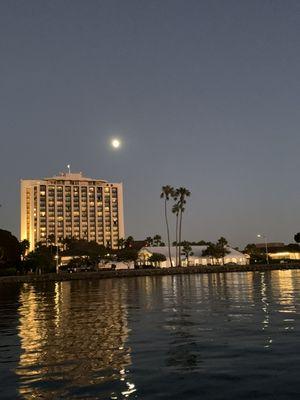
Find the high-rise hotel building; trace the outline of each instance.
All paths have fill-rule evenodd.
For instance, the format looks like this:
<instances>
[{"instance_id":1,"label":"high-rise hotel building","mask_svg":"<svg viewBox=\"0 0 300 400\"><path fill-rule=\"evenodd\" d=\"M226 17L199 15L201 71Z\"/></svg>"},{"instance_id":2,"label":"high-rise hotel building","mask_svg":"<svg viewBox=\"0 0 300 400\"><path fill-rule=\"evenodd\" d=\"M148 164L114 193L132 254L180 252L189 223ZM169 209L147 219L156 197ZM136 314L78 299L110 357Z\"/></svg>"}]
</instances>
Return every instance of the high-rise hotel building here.
<instances>
[{"instance_id":1,"label":"high-rise hotel building","mask_svg":"<svg viewBox=\"0 0 300 400\"><path fill-rule=\"evenodd\" d=\"M124 237L123 198L122 183L109 183L103 180L87 178L80 173L61 173L60 175L40 180L21 180L21 240L26 239L30 241L30 250L34 249L37 242L47 243L48 237L54 235L56 244L61 239L69 237L81 238L111 247L116 249L119 239Z\"/></svg>"}]
</instances>

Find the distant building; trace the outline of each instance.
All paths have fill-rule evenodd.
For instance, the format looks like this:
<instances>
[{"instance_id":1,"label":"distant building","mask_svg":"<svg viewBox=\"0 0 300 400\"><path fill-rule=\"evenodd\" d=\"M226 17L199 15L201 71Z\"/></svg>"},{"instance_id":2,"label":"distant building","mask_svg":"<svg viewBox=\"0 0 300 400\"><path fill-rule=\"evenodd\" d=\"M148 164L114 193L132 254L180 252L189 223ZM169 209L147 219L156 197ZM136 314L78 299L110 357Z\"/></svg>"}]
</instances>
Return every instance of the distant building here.
<instances>
[{"instance_id":1,"label":"distant building","mask_svg":"<svg viewBox=\"0 0 300 400\"><path fill-rule=\"evenodd\" d=\"M286 245L282 242L269 242L271 243L267 243L267 247L266 248L266 244L260 243L255 245L257 249L259 249L262 254L265 254L267 249L268 253L268 257L272 260L286 261L291 260L300 260L300 247L299 245L294 243Z\"/></svg>"},{"instance_id":2,"label":"distant building","mask_svg":"<svg viewBox=\"0 0 300 400\"><path fill-rule=\"evenodd\" d=\"M268 249L269 248L274 248L272 249L281 248L285 246L286 245L282 242L269 242L271 243L258 243L254 245L257 247L257 248L265 250L266 246L266 244L267 244Z\"/></svg>"},{"instance_id":3,"label":"distant building","mask_svg":"<svg viewBox=\"0 0 300 400\"><path fill-rule=\"evenodd\" d=\"M290 251L290 250L286 248L279 251L274 251L272 250L268 252L268 255L270 259L275 260L296 260L300 261L300 250L297 251L299 252L294 251Z\"/></svg>"},{"instance_id":4,"label":"distant building","mask_svg":"<svg viewBox=\"0 0 300 400\"><path fill-rule=\"evenodd\" d=\"M30 241L30 250L34 249L37 242L47 243L47 237L54 235L56 244L61 239L71 237L84 239L115 248L119 239L124 237L123 202L123 192L122 183L110 183L104 180L87 178L80 173L63 173L54 177L36 180L21 180L21 240L26 239Z\"/></svg>"},{"instance_id":5,"label":"distant building","mask_svg":"<svg viewBox=\"0 0 300 400\"><path fill-rule=\"evenodd\" d=\"M222 264L223 260L221 259L217 259L202 255L203 251L208 247L206 246L191 246L193 254L189 256L189 265L197 266L204 265L213 265ZM162 254L166 257L166 261L160 263L160 267L170 267L169 255L167 246L162 247L143 247L139 252L139 263L146 263L153 253L158 253ZM238 251L230 247L226 247L230 254L226 254L224 258L224 264L229 264L229 263L241 265L249 265L249 256ZM176 247L171 245L171 258L174 266L176 259ZM182 266L187 266L186 257L182 255Z\"/></svg>"}]
</instances>

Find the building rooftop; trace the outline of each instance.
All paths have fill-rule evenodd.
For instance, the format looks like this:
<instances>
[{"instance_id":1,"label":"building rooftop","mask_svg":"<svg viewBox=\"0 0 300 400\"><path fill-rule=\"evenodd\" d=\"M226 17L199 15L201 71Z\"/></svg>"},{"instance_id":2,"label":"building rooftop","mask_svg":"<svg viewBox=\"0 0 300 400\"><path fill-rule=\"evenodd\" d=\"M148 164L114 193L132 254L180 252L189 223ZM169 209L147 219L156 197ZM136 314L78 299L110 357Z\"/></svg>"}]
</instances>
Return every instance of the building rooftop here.
<instances>
[{"instance_id":1,"label":"building rooftop","mask_svg":"<svg viewBox=\"0 0 300 400\"><path fill-rule=\"evenodd\" d=\"M267 245L269 247L276 248L276 247L280 248L285 246L286 245L282 242L268 242ZM254 245L258 248L265 248L266 244L267 243L258 243Z\"/></svg>"},{"instance_id":2,"label":"building rooftop","mask_svg":"<svg viewBox=\"0 0 300 400\"><path fill-rule=\"evenodd\" d=\"M152 253L159 253L165 255L167 259L168 257L168 246L162 246L164 247L159 246L155 247L154 246L148 247L146 247L142 248ZM199 258L203 257L202 254L203 251L206 250L207 246L205 245L200 245L198 246L191 246L192 251L193 253L193 257L199 257ZM227 257L245 257L246 255L234 249L229 246L226 246L226 248L230 253L225 256ZM175 246L171 246L171 257L175 257L176 253L176 248Z\"/></svg>"},{"instance_id":3,"label":"building rooftop","mask_svg":"<svg viewBox=\"0 0 300 400\"><path fill-rule=\"evenodd\" d=\"M47 180L59 180L78 181L94 181L106 183L108 181L101 179L96 179L85 177L82 172L76 172L68 173L62 172L57 175L52 177L48 177L44 179Z\"/></svg>"}]
</instances>

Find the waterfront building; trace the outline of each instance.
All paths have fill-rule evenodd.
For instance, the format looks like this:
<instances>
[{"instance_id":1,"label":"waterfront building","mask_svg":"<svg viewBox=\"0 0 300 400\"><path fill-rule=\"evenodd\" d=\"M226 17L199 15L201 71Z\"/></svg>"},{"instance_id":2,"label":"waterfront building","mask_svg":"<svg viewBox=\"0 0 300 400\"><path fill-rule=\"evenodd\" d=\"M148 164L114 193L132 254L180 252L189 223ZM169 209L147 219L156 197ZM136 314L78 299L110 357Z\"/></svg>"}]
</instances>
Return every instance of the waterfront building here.
<instances>
[{"instance_id":1,"label":"waterfront building","mask_svg":"<svg viewBox=\"0 0 300 400\"><path fill-rule=\"evenodd\" d=\"M123 202L123 192L122 183L110 183L104 180L88 178L81 173L63 173L54 177L35 180L21 180L21 240L26 239L30 242L30 250L33 250L38 242L46 244L49 237L54 237L55 245L63 238L87 239L116 249L119 239L124 237Z\"/></svg>"},{"instance_id":2,"label":"waterfront building","mask_svg":"<svg viewBox=\"0 0 300 400\"><path fill-rule=\"evenodd\" d=\"M282 242L275 242L277 243L257 244L256 243L256 247L264 254L266 253L266 247L268 251L268 256L271 260L278 261L300 260L300 247L298 244L294 244L294 243L286 245Z\"/></svg>"},{"instance_id":3,"label":"waterfront building","mask_svg":"<svg viewBox=\"0 0 300 400\"><path fill-rule=\"evenodd\" d=\"M223 259L217 259L202 255L203 251L208 247L204 245L205 246L191 246L192 255L189 256L189 260L188 264L192 266L211 265L220 265L223 263ZM162 254L166 257L166 261L160 263L160 267L171 267L169 257L168 246L162 247L143 247L139 252L139 262L142 264L147 264L148 260L152 254L157 253ZM224 264L249 265L249 256L238 251L228 246L226 248L229 253L225 255L224 260ZM171 245L171 257L173 265L175 265L176 259L176 247ZM182 266L188 266L187 261L182 254Z\"/></svg>"}]
</instances>

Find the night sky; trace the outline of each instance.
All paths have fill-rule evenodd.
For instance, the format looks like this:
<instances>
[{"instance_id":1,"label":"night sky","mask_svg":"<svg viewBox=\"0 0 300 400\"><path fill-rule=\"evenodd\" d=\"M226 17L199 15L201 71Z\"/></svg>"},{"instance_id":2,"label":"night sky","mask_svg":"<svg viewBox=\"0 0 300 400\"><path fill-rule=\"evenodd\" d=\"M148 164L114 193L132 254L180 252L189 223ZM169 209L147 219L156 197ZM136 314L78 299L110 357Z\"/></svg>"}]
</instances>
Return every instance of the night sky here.
<instances>
[{"instance_id":1,"label":"night sky","mask_svg":"<svg viewBox=\"0 0 300 400\"><path fill-rule=\"evenodd\" d=\"M235 246L255 242L257 233L266 233L270 241L292 242L294 233L300 231L300 74L300 2L296 0L201 1L183 0L55 1L1 0L0 5L0 204L0 227L19 235L19 180L51 176L65 169L69 162L73 172L82 171L85 175L124 183L125 233L139 239L158 233L165 235L163 219L163 203L159 196L162 185L185 186L192 192L184 218L184 238L188 240L215 240L222 234ZM122 148L113 151L108 141L116 135L124 142Z\"/></svg>"}]
</instances>

